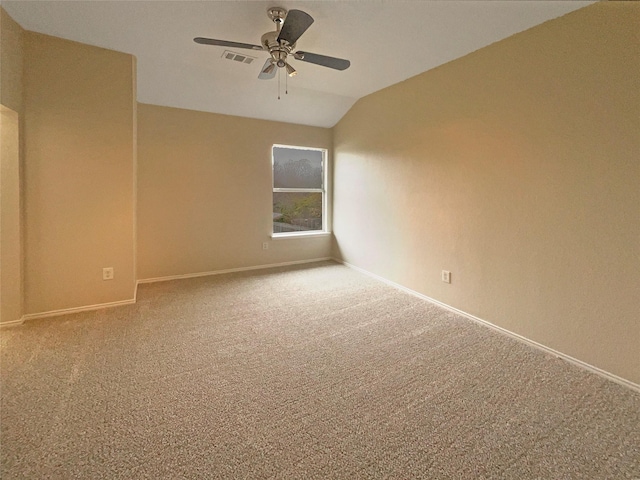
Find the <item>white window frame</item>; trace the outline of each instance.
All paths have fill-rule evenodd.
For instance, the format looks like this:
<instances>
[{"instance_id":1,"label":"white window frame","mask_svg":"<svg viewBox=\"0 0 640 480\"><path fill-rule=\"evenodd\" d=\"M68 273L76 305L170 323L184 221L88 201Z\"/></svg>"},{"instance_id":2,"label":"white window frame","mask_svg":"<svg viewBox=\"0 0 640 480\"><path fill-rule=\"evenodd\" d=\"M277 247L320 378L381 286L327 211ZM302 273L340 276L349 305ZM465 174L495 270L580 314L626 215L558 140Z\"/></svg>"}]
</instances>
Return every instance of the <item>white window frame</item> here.
<instances>
[{"instance_id":1,"label":"white window frame","mask_svg":"<svg viewBox=\"0 0 640 480\"><path fill-rule=\"evenodd\" d=\"M302 237L329 235L328 224L329 201L328 190L328 149L324 148L310 147L279 144L273 144L271 150L271 183L272 187L271 204L273 207L273 193L322 193L322 230L274 233L273 229L273 219L271 219L271 238L276 239ZM274 152L274 148L283 148L290 149L318 151L322 152L322 188L278 188L274 187L274 169L275 163Z\"/></svg>"}]
</instances>

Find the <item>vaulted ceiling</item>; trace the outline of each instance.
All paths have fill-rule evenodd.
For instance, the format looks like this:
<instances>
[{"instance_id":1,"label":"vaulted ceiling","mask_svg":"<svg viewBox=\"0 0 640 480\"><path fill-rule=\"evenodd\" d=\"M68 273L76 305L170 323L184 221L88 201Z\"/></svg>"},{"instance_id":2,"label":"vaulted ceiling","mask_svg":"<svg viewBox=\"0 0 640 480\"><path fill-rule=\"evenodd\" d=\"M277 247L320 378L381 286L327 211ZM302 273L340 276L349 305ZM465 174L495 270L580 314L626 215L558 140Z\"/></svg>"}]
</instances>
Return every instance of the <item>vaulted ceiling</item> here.
<instances>
[{"instance_id":1,"label":"vaulted ceiling","mask_svg":"<svg viewBox=\"0 0 640 480\"><path fill-rule=\"evenodd\" d=\"M455 59L514 34L592 3L588 1L509 0L471 1L372 0L260 1L5 1L1 5L25 29L132 54L137 57L139 102L234 115L327 127L333 126L359 98ZM273 6L303 10L316 20L297 42L297 49L351 60L351 67L343 72L292 59L291 63L298 71L298 75L287 79L282 75L279 89L278 76L271 80L258 80L258 75L268 56L267 52L195 44L192 39L199 36L260 45L261 35L275 28L266 11ZM256 58L249 64L226 59L222 54L226 50ZM288 92L285 96L285 79Z\"/></svg>"}]
</instances>

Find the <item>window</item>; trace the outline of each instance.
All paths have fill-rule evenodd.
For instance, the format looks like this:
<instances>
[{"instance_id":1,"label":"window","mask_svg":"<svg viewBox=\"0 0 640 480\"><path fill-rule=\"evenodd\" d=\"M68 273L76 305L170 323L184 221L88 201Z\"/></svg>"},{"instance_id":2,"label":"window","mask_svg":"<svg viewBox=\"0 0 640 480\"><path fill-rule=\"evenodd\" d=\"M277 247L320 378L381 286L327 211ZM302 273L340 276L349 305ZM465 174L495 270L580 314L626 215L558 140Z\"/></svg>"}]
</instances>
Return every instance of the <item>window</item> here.
<instances>
[{"instance_id":1,"label":"window","mask_svg":"<svg viewBox=\"0 0 640 480\"><path fill-rule=\"evenodd\" d=\"M326 191L326 150L309 148L278 145L274 145L272 152L273 178L273 234L277 236L326 232L326 212L327 208Z\"/></svg>"}]
</instances>

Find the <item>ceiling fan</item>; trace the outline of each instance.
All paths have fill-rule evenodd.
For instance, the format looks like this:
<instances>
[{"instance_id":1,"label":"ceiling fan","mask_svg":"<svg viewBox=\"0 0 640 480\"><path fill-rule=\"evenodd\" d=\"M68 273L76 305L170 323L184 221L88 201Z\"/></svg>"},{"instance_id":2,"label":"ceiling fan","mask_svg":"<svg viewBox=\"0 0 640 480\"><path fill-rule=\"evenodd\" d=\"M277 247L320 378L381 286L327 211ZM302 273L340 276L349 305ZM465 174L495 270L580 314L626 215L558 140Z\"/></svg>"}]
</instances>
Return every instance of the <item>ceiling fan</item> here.
<instances>
[{"instance_id":1,"label":"ceiling fan","mask_svg":"<svg viewBox=\"0 0 640 480\"><path fill-rule=\"evenodd\" d=\"M350 65L350 61L338 58L302 51L292 53L300 36L307 30L314 21L310 15L300 10L292 10L288 11L279 7L274 7L267 10L268 17L276 24L276 30L264 34L261 39L261 45L257 45L199 37L194 38L195 42L201 44L254 50L267 51L271 55L262 68L258 79L270 79L274 77L278 68L285 68L288 76L294 76L297 72L288 62L289 55L298 60L338 70L346 70Z\"/></svg>"}]
</instances>

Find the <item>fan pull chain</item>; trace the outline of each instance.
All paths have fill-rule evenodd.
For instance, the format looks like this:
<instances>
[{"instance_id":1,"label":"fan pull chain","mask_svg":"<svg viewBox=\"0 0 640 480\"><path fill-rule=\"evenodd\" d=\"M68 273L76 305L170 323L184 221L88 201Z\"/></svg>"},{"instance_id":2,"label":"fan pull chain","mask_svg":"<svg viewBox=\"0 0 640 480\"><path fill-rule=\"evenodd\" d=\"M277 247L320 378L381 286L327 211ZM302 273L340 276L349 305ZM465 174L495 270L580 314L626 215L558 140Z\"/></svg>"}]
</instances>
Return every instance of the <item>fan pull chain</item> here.
<instances>
[{"instance_id":1,"label":"fan pull chain","mask_svg":"<svg viewBox=\"0 0 640 480\"><path fill-rule=\"evenodd\" d=\"M288 95L288 79L289 75L287 75L289 74L285 75L285 95Z\"/></svg>"},{"instance_id":2,"label":"fan pull chain","mask_svg":"<svg viewBox=\"0 0 640 480\"><path fill-rule=\"evenodd\" d=\"M278 68L278 100L280 100L280 95L281 85L280 87L281 81L281 70L282 69Z\"/></svg>"}]
</instances>

